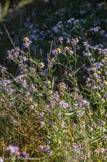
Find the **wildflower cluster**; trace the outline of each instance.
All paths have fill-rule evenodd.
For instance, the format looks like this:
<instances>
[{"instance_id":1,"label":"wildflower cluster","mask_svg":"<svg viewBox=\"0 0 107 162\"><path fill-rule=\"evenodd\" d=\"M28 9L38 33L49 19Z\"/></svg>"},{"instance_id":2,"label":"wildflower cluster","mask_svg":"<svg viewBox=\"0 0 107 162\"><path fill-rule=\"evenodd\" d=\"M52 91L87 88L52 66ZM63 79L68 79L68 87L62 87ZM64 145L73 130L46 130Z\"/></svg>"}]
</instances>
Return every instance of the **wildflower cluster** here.
<instances>
[{"instance_id":1,"label":"wildflower cluster","mask_svg":"<svg viewBox=\"0 0 107 162\"><path fill-rule=\"evenodd\" d=\"M58 21L55 26L53 26L51 30L46 31L33 31L32 35L23 39L24 43L24 47L28 49L28 51L24 52L23 48L17 47L14 49L8 51L7 61L11 64L17 67L14 75L9 69L2 65L0 67L0 112L1 116L0 123L2 124L1 131L3 138L0 143L0 148L5 156L9 155L18 157L23 156L26 158L31 157L35 157L40 161L46 160L47 161L53 160L54 161L91 161L92 158L93 161L106 160L106 121L107 113L106 115L107 99L107 49L101 44L96 44L91 41L94 39L88 36L98 34L102 37L104 32L101 27L97 26L91 27L85 31L82 27L83 24L86 25L87 20L83 19L76 20L76 18L71 18L65 21ZM39 41L42 42L48 37L52 39L56 33L57 39L52 43L50 52L47 54L47 59L41 54L39 58L31 57L30 52L30 45L33 41L37 41L34 35L36 33ZM87 12L84 10L79 13L82 15ZM9 129L10 135L6 136L8 131ZM94 17L91 14L89 18ZM29 25L25 23L25 26Z\"/></svg>"}]
</instances>

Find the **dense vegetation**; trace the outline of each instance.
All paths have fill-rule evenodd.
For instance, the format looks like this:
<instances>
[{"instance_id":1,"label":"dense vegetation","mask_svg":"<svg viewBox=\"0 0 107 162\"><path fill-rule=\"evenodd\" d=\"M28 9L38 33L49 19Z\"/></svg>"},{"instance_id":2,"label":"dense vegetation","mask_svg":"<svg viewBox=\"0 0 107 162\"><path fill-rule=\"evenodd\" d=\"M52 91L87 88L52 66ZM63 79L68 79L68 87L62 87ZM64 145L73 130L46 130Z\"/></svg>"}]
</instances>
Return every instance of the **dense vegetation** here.
<instances>
[{"instance_id":1,"label":"dense vegetation","mask_svg":"<svg viewBox=\"0 0 107 162\"><path fill-rule=\"evenodd\" d=\"M12 2L8 10L8 14L2 18L0 25L1 29L0 34L0 65L0 137L0 153L1 161L21 161L22 159L26 161L32 160L36 161L75 162L98 162L106 162L107 144L106 129L107 127L106 122L107 112L106 114L107 102L107 72L106 25L106 15L105 13L106 5L105 1L95 1L73 0L75 1L65 0L62 1L54 0L48 2L44 1L36 1L23 7L22 6L17 10L18 1Z\"/></svg>"}]
</instances>

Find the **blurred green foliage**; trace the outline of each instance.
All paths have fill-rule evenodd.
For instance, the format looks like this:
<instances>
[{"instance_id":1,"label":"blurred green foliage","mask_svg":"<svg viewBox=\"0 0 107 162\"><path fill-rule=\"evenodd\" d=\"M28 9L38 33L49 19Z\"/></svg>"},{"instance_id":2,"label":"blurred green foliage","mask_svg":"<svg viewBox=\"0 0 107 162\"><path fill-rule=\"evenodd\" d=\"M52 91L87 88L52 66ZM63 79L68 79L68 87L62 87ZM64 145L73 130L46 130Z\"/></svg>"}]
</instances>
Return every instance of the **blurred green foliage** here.
<instances>
[{"instance_id":1,"label":"blurred green foliage","mask_svg":"<svg viewBox=\"0 0 107 162\"><path fill-rule=\"evenodd\" d=\"M2 3L0 3L0 22L6 14L7 14L10 3L10 1L8 0L6 0L4 7L2 7Z\"/></svg>"},{"instance_id":2,"label":"blurred green foliage","mask_svg":"<svg viewBox=\"0 0 107 162\"><path fill-rule=\"evenodd\" d=\"M33 0L23 0L19 1L15 0L6 0L4 4L4 1L1 1L0 6L0 22L3 18L4 17L5 17L8 12L8 10L11 4L16 4L17 3L16 7L13 9L12 10L12 11L17 10L26 5L28 5L28 4L33 2Z\"/></svg>"}]
</instances>

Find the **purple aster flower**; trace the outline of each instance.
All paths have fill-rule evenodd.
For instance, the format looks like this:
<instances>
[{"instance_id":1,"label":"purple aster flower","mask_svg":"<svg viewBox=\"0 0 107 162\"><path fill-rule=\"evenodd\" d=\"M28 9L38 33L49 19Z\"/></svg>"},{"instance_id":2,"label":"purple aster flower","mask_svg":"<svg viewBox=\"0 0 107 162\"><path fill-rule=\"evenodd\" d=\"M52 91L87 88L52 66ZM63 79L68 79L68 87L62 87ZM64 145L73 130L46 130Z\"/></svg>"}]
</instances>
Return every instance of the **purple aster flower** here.
<instances>
[{"instance_id":1,"label":"purple aster flower","mask_svg":"<svg viewBox=\"0 0 107 162\"><path fill-rule=\"evenodd\" d=\"M58 55L58 50L56 49L52 51L52 54L57 55Z\"/></svg>"},{"instance_id":2,"label":"purple aster flower","mask_svg":"<svg viewBox=\"0 0 107 162\"><path fill-rule=\"evenodd\" d=\"M47 74L49 69L47 67L44 71L45 76Z\"/></svg>"},{"instance_id":3,"label":"purple aster flower","mask_svg":"<svg viewBox=\"0 0 107 162\"><path fill-rule=\"evenodd\" d=\"M23 153L22 151L22 154L25 158L29 158L30 155L28 155L30 154L25 152L25 150Z\"/></svg>"},{"instance_id":4,"label":"purple aster flower","mask_svg":"<svg viewBox=\"0 0 107 162\"><path fill-rule=\"evenodd\" d=\"M39 149L42 150L44 149L44 146L40 146Z\"/></svg>"},{"instance_id":5,"label":"purple aster flower","mask_svg":"<svg viewBox=\"0 0 107 162\"><path fill-rule=\"evenodd\" d=\"M41 123L41 126L39 127L43 128L45 126L45 122L43 121L39 122Z\"/></svg>"},{"instance_id":6,"label":"purple aster flower","mask_svg":"<svg viewBox=\"0 0 107 162\"><path fill-rule=\"evenodd\" d=\"M50 100L50 107L53 108L55 106L56 102L57 101Z\"/></svg>"},{"instance_id":7,"label":"purple aster flower","mask_svg":"<svg viewBox=\"0 0 107 162\"><path fill-rule=\"evenodd\" d=\"M89 83L91 79L89 78L87 78L86 81L87 85Z\"/></svg>"},{"instance_id":8,"label":"purple aster flower","mask_svg":"<svg viewBox=\"0 0 107 162\"><path fill-rule=\"evenodd\" d=\"M69 23L70 23L74 21L75 19L76 18L71 18L66 22Z\"/></svg>"},{"instance_id":9,"label":"purple aster flower","mask_svg":"<svg viewBox=\"0 0 107 162\"><path fill-rule=\"evenodd\" d=\"M58 84L58 88L61 90L67 89L67 85L63 82Z\"/></svg>"},{"instance_id":10,"label":"purple aster flower","mask_svg":"<svg viewBox=\"0 0 107 162\"><path fill-rule=\"evenodd\" d=\"M30 109L34 109L34 105L32 105L28 108Z\"/></svg>"},{"instance_id":11,"label":"purple aster flower","mask_svg":"<svg viewBox=\"0 0 107 162\"><path fill-rule=\"evenodd\" d=\"M49 124L50 127L54 122L55 121L51 121Z\"/></svg>"},{"instance_id":12,"label":"purple aster flower","mask_svg":"<svg viewBox=\"0 0 107 162\"><path fill-rule=\"evenodd\" d=\"M1 72L7 71L6 70L6 68L1 65L0 64Z\"/></svg>"},{"instance_id":13,"label":"purple aster flower","mask_svg":"<svg viewBox=\"0 0 107 162\"><path fill-rule=\"evenodd\" d=\"M41 62L38 64L41 69L45 67L43 66L45 66L43 62Z\"/></svg>"},{"instance_id":14,"label":"purple aster flower","mask_svg":"<svg viewBox=\"0 0 107 162\"><path fill-rule=\"evenodd\" d=\"M91 61L94 62L95 60L95 58L91 58Z\"/></svg>"},{"instance_id":15,"label":"purple aster flower","mask_svg":"<svg viewBox=\"0 0 107 162\"><path fill-rule=\"evenodd\" d=\"M71 40L68 38L67 39L67 42L69 45Z\"/></svg>"},{"instance_id":16,"label":"purple aster flower","mask_svg":"<svg viewBox=\"0 0 107 162\"><path fill-rule=\"evenodd\" d=\"M100 150L100 154L104 153L105 152L104 148L101 148Z\"/></svg>"},{"instance_id":17,"label":"purple aster flower","mask_svg":"<svg viewBox=\"0 0 107 162\"><path fill-rule=\"evenodd\" d=\"M50 156L53 154L53 151L50 151L47 153L49 157Z\"/></svg>"},{"instance_id":18,"label":"purple aster flower","mask_svg":"<svg viewBox=\"0 0 107 162\"><path fill-rule=\"evenodd\" d=\"M84 44L83 45L87 47L89 47L90 46L88 42L86 41L82 43Z\"/></svg>"},{"instance_id":19,"label":"purple aster flower","mask_svg":"<svg viewBox=\"0 0 107 162\"><path fill-rule=\"evenodd\" d=\"M63 37L59 37L59 42L62 43L63 43Z\"/></svg>"},{"instance_id":20,"label":"purple aster flower","mask_svg":"<svg viewBox=\"0 0 107 162\"><path fill-rule=\"evenodd\" d=\"M41 112L39 118L42 118L44 116L44 112Z\"/></svg>"},{"instance_id":21,"label":"purple aster flower","mask_svg":"<svg viewBox=\"0 0 107 162\"><path fill-rule=\"evenodd\" d=\"M93 128L89 126L88 127L89 131L92 132L93 130Z\"/></svg>"},{"instance_id":22,"label":"purple aster flower","mask_svg":"<svg viewBox=\"0 0 107 162\"><path fill-rule=\"evenodd\" d=\"M29 47L32 42L33 41L30 41L28 37L26 37L22 40L24 40L24 47L27 48Z\"/></svg>"},{"instance_id":23,"label":"purple aster flower","mask_svg":"<svg viewBox=\"0 0 107 162\"><path fill-rule=\"evenodd\" d=\"M50 150L50 146L48 145L46 145L45 148L45 150Z\"/></svg>"},{"instance_id":24,"label":"purple aster flower","mask_svg":"<svg viewBox=\"0 0 107 162\"><path fill-rule=\"evenodd\" d=\"M20 148L17 146L9 145L6 149L6 151L10 151L11 153L15 153L16 154L19 150Z\"/></svg>"},{"instance_id":25,"label":"purple aster flower","mask_svg":"<svg viewBox=\"0 0 107 162\"><path fill-rule=\"evenodd\" d=\"M76 109L78 106L78 104L73 104L73 108Z\"/></svg>"},{"instance_id":26,"label":"purple aster flower","mask_svg":"<svg viewBox=\"0 0 107 162\"><path fill-rule=\"evenodd\" d=\"M88 53L84 53L84 56L92 56L92 55L89 51Z\"/></svg>"},{"instance_id":27,"label":"purple aster flower","mask_svg":"<svg viewBox=\"0 0 107 162\"><path fill-rule=\"evenodd\" d=\"M105 99L102 98L101 101L103 103L105 103Z\"/></svg>"},{"instance_id":28,"label":"purple aster flower","mask_svg":"<svg viewBox=\"0 0 107 162\"><path fill-rule=\"evenodd\" d=\"M32 84L29 88L30 90L35 91L36 91L36 89L34 85Z\"/></svg>"},{"instance_id":29,"label":"purple aster flower","mask_svg":"<svg viewBox=\"0 0 107 162\"><path fill-rule=\"evenodd\" d=\"M105 124L105 120L104 122L101 118L100 122L103 127Z\"/></svg>"}]
</instances>

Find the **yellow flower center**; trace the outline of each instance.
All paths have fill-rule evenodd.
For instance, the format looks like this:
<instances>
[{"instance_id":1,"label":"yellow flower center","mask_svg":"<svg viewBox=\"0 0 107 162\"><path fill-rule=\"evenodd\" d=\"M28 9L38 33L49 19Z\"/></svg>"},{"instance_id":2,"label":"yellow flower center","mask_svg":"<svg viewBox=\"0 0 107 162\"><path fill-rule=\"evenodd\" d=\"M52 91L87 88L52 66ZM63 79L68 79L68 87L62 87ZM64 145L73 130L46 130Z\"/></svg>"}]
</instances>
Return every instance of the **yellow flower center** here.
<instances>
[{"instance_id":1,"label":"yellow flower center","mask_svg":"<svg viewBox=\"0 0 107 162\"><path fill-rule=\"evenodd\" d=\"M82 121L82 124L86 123L84 122L86 121Z\"/></svg>"},{"instance_id":2,"label":"yellow flower center","mask_svg":"<svg viewBox=\"0 0 107 162\"><path fill-rule=\"evenodd\" d=\"M50 81L47 81L48 84L50 84Z\"/></svg>"},{"instance_id":3,"label":"yellow flower center","mask_svg":"<svg viewBox=\"0 0 107 162\"><path fill-rule=\"evenodd\" d=\"M78 38L74 38L77 40L78 42Z\"/></svg>"},{"instance_id":4,"label":"yellow flower center","mask_svg":"<svg viewBox=\"0 0 107 162\"><path fill-rule=\"evenodd\" d=\"M107 81L104 81L104 84L107 84Z\"/></svg>"},{"instance_id":5,"label":"yellow flower center","mask_svg":"<svg viewBox=\"0 0 107 162\"><path fill-rule=\"evenodd\" d=\"M64 88L64 86L60 86L63 88Z\"/></svg>"},{"instance_id":6,"label":"yellow flower center","mask_svg":"<svg viewBox=\"0 0 107 162\"><path fill-rule=\"evenodd\" d=\"M27 43L25 43L25 46L27 46Z\"/></svg>"},{"instance_id":7,"label":"yellow flower center","mask_svg":"<svg viewBox=\"0 0 107 162\"><path fill-rule=\"evenodd\" d=\"M98 93L98 97L101 97L100 93L99 95Z\"/></svg>"},{"instance_id":8,"label":"yellow flower center","mask_svg":"<svg viewBox=\"0 0 107 162\"><path fill-rule=\"evenodd\" d=\"M98 71L96 72L99 74L102 72Z\"/></svg>"},{"instance_id":9,"label":"yellow flower center","mask_svg":"<svg viewBox=\"0 0 107 162\"><path fill-rule=\"evenodd\" d=\"M40 65L41 66L45 65L41 62Z\"/></svg>"},{"instance_id":10,"label":"yellow flower center","mask_svg":"<svg viewBox=\"0 0 107 162\"><path fill-rule=\"evenodd\" d=\"M28 37L25 37L24 40L28 40Z\"/></svg>"},{"instance_id":11,"label":"yellow flower center","mask_svg":"<svg viewBox=\"0 0 107 162\"><path fill-rule=\"evenodd\" d=\"M89 113L90 117L92 114L91 110Z\"/></svg>"},{"instance_id":12,"label":"yellow flower center","mask_svg":"<svg viewBox=\"0 0 107 162\"><path fill-rule=\"evenodd\" d=\"M60 52L62 50L59 48L57 48L57 51Z\"/></svg>"},{"instance_id":13,"label":"yellow flower center","mask_svg":"<svg viewBox=\"0 0 107 162\"><path fill-rule=\"evenodd\" d=\"M95 76L98 76L96 75L98 74L94 73Z\"/></svg>"}]
</instances>

